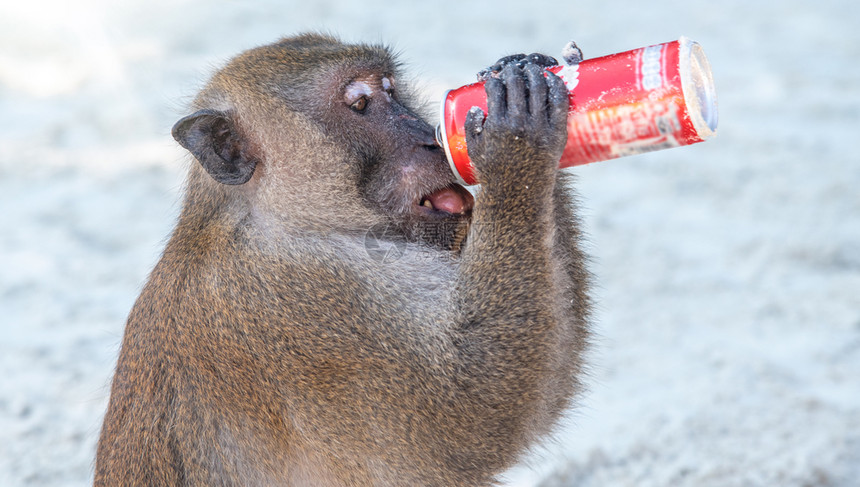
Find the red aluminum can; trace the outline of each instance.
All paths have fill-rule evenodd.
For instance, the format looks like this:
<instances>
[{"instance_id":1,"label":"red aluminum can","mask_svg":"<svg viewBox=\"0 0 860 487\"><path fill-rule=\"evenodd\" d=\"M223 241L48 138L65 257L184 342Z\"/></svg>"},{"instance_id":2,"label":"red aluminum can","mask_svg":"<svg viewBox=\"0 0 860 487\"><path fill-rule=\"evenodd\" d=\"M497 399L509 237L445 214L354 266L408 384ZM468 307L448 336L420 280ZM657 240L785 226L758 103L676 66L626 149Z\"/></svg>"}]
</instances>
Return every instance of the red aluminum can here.
<instances>
[{"instance_id":1,"label":"red aluminum can","mask_svg":"<svg viewBox=\"0 0 860 487\"><path fill-rule=\"evenodd\" d=\"M675 41L583 61L576 65L547 67L565 81L570 94L570 111L568 117L568 141L558 166L562 168L701 142L715 135L718 119L715 89L708 61L700 44L683 37ZM437 137L444 148L453 171L465 185L477 184L466 148L465 121L468 111L476 106L487 112L486 94L483 81L451 90L445 95Z\"/></svg>"}]
</instances>

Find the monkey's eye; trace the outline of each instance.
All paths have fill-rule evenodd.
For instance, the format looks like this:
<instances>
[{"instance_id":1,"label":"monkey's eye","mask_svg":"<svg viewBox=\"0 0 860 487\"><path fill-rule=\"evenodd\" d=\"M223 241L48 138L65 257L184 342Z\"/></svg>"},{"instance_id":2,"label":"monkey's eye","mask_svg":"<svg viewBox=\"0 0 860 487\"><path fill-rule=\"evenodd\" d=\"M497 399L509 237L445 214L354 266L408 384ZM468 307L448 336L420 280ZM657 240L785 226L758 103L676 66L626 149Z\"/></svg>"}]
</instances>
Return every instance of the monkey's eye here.
<instances>
[{"instance_id":1,"label":"monkey's eye","mask_svg":"<svg viewBox=\"0 0 860 487\"><path fill-rule=\"evenodd\" d=\"M354 111L361 113L365 111L369 102L368 98L365 96L361 96L360 98L351 104L350 108Z\"/></svg>"}]
</instances>

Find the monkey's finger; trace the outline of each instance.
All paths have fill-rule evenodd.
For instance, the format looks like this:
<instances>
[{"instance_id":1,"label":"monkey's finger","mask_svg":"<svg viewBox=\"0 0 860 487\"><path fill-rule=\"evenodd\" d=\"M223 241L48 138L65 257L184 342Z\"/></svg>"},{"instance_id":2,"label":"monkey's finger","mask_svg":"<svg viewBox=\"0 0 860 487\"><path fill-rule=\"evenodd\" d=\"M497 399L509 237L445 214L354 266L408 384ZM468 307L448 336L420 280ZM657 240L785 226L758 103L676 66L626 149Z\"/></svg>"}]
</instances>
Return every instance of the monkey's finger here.
<instances>
[{"instance_id":1,"label":"monkey's finger","mask_svg":"<svg viewBox=\"0 0 860 487\"><path fill-rule=\"evenodd\" d=\"M544 68L558 65L558 61L553 57L539 53L533 53L525 56L524 61L528 63L535 64Z\"/></svg>"},{"instance_id":2,"label":"monkey's finger","mask_svg":"<svg viewBox=\"0 0 860 487\"><path fill-rule=\"evenodd\" d=\"M479 81L483 81L491 77L498 75L507 64L520 62L527 57L525 54L516 54L503 57L490 66L480 71L477 75Z\"/></svg>"},{"instance_id":3,"label":"monkey's finger","mask_svg":"<svg viewBox=\"0 0 860 487\"><path fill-rule=\"evenodd\" d=\"M522 53L506 56L498 60L493 66L499 71L507 65L513 63L518 62L527 56Z\"/></svg>"},{"instance_id":4,"label":"monkey's finger","mask_svg":"<svg viewBox=\"0 0 860 487\"><path fill-rule=\"evenodd\" d=\"M486 81L485 88L487 96L488 112L487 119L491 121L497 121L505 116L507 109L506 94L507 90L505 84L499 78L490 78Z\"/></svg>"},{"instance_id":5,"label":"monkey's finger","mask_svg":"<svg viewBox=\"0 0 860 487\"><path fill-rule=\"evenodd\" d=\"M520 129L525 127L526 118L528 113L528 101L526 96L525 79L521 69L513 65L507 65L502 73L502 78L505 83L507 92L506 94L507 108L506 118L510 127Z\"/></svg>"},{"instance_id":6,"label":"monkey's finger","mask_svg":"<svg viewBox=\"0 0 860 487\"><path fill-rule=\"evenodd\" d=\"M480 107L474 106L468 111L465 121L465 130L466 148L469 158L474 162L480 162L484 145L482 135L485 116L483 111Z\"/></svg>"},{"instance_id":7,"label":"monkey's finger","mask_svg":"<svg viewBox=\"0 0 860 487\"><path fill-rule=\"evenodd\" d=\"M546 71L546 81L548 90L549 120L551 127L566 126L569 109L569 92L563 80L552 72Z\"/></svg>"},{"instance_id":8,"label":"monkey's finger","mask_svg":"<svg viewBox=\"0 0 860 487\"><path fill-rule=\"evenodd\" d=\"M464 126L467 138L467 145L471 139L472 140L478 137L483 130L484 118L485 120L485 114L480 107L475 106L470 108L470 109L467 113Z\"/></svg>"},{"instance_id":9,"label":"monkey's finger","mask_svg":"<svg viewBox=\"0 0 860 487\"><path fill-rule=\"evenodd\" d=\"M530 115L535 122L543 123L547 121L547 94L548 92L547 83L544 77L544 69L536 64L530 64L526 66L525 71L528 82L529 110Z\"/></svg>"}]
</instances>

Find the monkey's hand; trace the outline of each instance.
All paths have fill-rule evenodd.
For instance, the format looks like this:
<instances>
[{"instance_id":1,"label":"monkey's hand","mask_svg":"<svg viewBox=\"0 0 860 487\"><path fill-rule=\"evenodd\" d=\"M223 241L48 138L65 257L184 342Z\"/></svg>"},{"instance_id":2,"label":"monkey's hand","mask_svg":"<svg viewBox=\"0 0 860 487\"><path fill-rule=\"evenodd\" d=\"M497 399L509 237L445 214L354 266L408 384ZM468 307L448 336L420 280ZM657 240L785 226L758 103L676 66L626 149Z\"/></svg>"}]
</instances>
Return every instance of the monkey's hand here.
<instances>
[{"instance_id":1,"label":"monkey's hand","mask_svg":"<svg viewBox=\"0 0 860 487\"><path fill-rule=\"evenodd\" d=\"M562 79L535 63L527 63L523 69L512 63L506 65L498 78L492 77L487 80L485 86L488 102L488 113L485 120L483 110L474 107L468 114L465 123L468 154L474 165L478 180L487 192L506 198L515 197L515 193L547 194L551 192L557 167L567 140L568 91Z\"/></svg>"}]
</instances>

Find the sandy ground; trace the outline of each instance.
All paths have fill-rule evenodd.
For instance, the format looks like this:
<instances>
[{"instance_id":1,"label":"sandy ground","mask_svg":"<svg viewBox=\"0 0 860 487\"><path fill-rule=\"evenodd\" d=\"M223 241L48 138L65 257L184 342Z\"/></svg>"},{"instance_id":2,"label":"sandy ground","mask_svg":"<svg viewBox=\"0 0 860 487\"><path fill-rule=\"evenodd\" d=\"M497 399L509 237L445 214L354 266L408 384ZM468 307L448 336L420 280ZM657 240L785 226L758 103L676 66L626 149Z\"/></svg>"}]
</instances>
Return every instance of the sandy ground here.
<instances>
[{"instance_id":1,"label":"sandy ground","mask_svg":"<svg viewBox=\"0 0 860 487\"><path fill-rule=\"evenodd\" d=\"M590 389L555 440L506 477L514 486L860 486L860 158L855 144L860 120L860 6L850 1L714 2L420 2L244 2L83 0L76 2L4 2L0 9L0 352L0 486L82 486L91 482L94 451L124 320L175 219L185 160L168 131L211 68L239 51L305 29L323 29L353 40L384 41L398 49L433 104L445 89L472 81L474 72L505 53L540 51L555 55L571 37L592 57L687 36L704 45L716 77L721 119L719 138L704 144L576 168L597 283L596 343L591 356Z\"/></svg>"}]
</instances>

